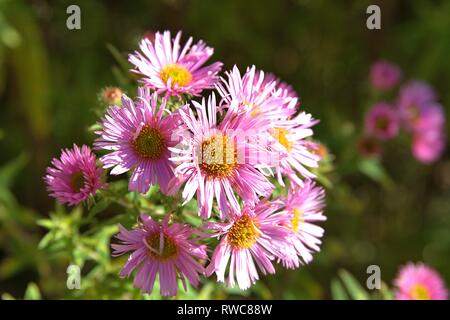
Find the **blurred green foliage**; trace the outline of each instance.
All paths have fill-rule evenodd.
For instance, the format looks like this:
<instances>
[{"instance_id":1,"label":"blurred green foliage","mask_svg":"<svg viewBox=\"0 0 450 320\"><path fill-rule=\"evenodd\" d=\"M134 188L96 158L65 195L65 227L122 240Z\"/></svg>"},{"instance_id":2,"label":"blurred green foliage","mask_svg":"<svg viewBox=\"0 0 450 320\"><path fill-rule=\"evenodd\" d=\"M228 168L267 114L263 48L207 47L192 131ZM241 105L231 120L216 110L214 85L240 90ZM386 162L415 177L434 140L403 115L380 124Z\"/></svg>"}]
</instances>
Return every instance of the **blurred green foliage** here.
<instances>
[{"instance_id":1,"label":"blurred green foliage","mask_svg":"<svg viewBox=\"0 0 450 320\"><path fill-rule=\"evenodd\" d=\"M381 57L400 65L406 78L419 78L433 83L448 116L450 105L450 18L450 2L444 0L328 1L324 0L238 1L167 0L163 1L11 0L0 0L0 294L9 293L2 298L22 297L27 299L77 297L77 292L66 289L67 265L76 263L83 267L84 298L140 298L130 281L124 281L115 276L124 260L110 258L109 241L116 227L100 228L92 237L84 237L84 223L94 223L99 213L113 222L122 213L116 203L98 202L87 217L80 207L72 210L54 204L45 191L42 177L51 158L58 155L60 148L92 141L94 135L87 129L98 119L97 94L105 86L114 85L131 91L125 55L137 48L137 41L147 32L167 29L202 39L215 49L214 59L223 61L227 70L236 64L242 69L252 64L264 70L273 72L292 85L301 97L303 108L322 121L315 129L315 138L326 145L334 164L328 164L321 182L328 187L326 232L321 251L312 264L295 271L282 270L262 280L243 297L295 299L342 298L367 298L355 284L365 283L367 266L374 263L381 267L383 280L389 284L402 263L421 260L437 269L450 285L450 159L447 151L442 160L431 166L425 166L413 161L407 136L385 144L382 159L365 159L355 154L356 142L362 130L364 111L379 97L369 90L368 73L371 63ZM208 283L201 288L198 297L190 289L179 298L223 298L241 293ZM370 31L365 28L366 6L377 2L382 8L382 30ZM66 7L71 4L79 4L82 14L82 30L66 29ZM113 192L122 192L125 187L118 182ZM119 296L124 287L129 295Z\"/></svg>"}]
</instances>

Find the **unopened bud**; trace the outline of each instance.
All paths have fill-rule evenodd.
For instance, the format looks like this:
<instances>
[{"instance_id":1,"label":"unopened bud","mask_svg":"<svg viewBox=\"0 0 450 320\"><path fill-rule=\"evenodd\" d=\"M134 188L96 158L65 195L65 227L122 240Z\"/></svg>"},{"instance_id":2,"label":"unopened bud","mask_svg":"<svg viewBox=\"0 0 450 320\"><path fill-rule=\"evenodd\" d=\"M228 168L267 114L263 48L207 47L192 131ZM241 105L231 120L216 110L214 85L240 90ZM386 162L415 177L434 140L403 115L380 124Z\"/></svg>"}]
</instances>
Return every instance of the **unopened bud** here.
<instances>
[{"instance_id":1,"label":"unopened bud","mask_svg":"<svg viewBox=\"0 0 450 320\"><path fill-rule=\"evenodd\" d=\"M109 106L110 105L115 105L120 106L122 105L122 101L121 101L123 93L121 89L117 87L106 87L100 92L99 96L99 100L104 104Z\"/></svg>"},{"instance_id":2,"label":"unopened bud","mask_svg":"<svg viewBox=\"0 0 450 320\"><path fill-rule=\"evenodd\" d=\"M328 156L329 152L327 147L323 144L319 142L315 142L315 146L311 150L312 153L320 157L321 160L325 159Z\"/></svg>"}]
</instances>

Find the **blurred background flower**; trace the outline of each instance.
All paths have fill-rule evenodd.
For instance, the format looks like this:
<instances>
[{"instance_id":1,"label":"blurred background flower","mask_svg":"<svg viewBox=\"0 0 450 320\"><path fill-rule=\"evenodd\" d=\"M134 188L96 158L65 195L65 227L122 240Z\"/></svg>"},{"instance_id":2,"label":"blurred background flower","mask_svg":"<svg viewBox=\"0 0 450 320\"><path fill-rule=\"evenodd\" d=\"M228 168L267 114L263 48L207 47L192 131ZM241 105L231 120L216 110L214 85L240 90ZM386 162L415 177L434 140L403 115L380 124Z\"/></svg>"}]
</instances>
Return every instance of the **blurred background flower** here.
<instances>
[{"instance_id":1,"label":"blurred background flower","mask_svg":"<svg viewBox=\"0 0 450 320\"><path fill-rule=\"evenodd\" d=\"M372 86L378 89L382 90L391 89L398 84L401 78L401 71L399 67L393 64L386 61L378 61L372 65L370 73L371 81Z\"/></svg>"}]
</instances>

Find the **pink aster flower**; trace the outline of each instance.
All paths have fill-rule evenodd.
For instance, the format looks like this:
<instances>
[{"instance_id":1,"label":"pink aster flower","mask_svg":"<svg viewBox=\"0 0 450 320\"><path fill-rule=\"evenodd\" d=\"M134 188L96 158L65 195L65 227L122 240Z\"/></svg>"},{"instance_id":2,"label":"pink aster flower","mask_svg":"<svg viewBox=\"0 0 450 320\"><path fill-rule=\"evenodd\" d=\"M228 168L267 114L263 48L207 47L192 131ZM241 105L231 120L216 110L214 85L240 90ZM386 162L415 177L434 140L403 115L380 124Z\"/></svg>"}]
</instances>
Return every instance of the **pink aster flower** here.
<instances>
[{"instance_id":1,"label":"pink aster flower","mask_svg":"<svg viewBox=\"0 0 450 320\"><path fill-rule=\"evenodd\" d=\"M412 150L414 157L418 160L424 163L431 163L439 159L445 148L446 141L445 132L445 116L442 106L436 103L430 103L423 107L415 121L415 125L413 133Z\"/></svg>"},{"instance_id":2,"label":"pink aster flower","mask_svg":"<svg viewBox=\"0 0 450 320\"><path fill-rule=\"evenodd\" d=\"M167 194L169 190L169 182L174 176L169 156L170 156L169 147L175 146L178 142L177 137L172 136L172 132L180 125L177 113L173 113L165 116L166 99L162 99L161 103L158 102L158 97L156 93L150 94L149 88L139 88L136 103L125 95L122 98L122 107L112 106L107 109L107 113L100 123L103 129L95 133L101 136L93 143L97 149L113 151L101 158L105 168L113 168L110 173L115 176L133 169L133 173L129 182L129 190L137 191L143 193L148 192L150 185L158 183L163 193Z\"/></svg>"},{"instance_id":3,"label":"pink aster flower","mask_svg":"<svg viewBox=\"0 0 450 320\"><path fill-rule=\"evenodd\" d=\"M262 129L264 124L267 127L271 127L274 123L280 119L284 120L295 113L298 99L296 96L290 96L285 92L283 88L276 88L280 85L273 79L272 81L268 80L263 71L256 71L255 66L249 67L242 77L236 65L232 70L226 73L228 79L222 78L221 82L216 85L216 88L220 94L224 103L224 107L228 108L236 113L245 113L260 121L259 127Z\"/></svg>"},{"instance_id":4,"label":"pink aster flower","mask_svg":"<svg viewBox=\"0 0 450 320\"><path fill-rule=\"evenodd\" d=\"M422 263L414 264L410 262L401 268L397 277L395 280L395 284L398 289L395 296L397 300L448 300L448 293L444 282L440 276L436 271Z\"/></svg>"},{"instance_id":5,"label":"pink aster flower","mask_svg":"<svg viewBox=\"0 0 450 320\"><path fill-rule=\"evenodd\" d=\"M365 121L366 131L377 138L382 140L386 140L391 138L397 135L399 127L398 117L394 109L388 104L384 102L380 102L371 107L371 109L367 112Z\"/></svg>"},{"instance_id":6,"label":"pink aster flower","mask_svg":"<svg viewBox=\"0 0 450 320\"><path fill-rule=\"evenodd\" d=\"M289 97L297 99L297 107L300 103L299 98L297 93L291 85L283 81L278 77L274 74L269 72L265 74L264 80L262 86L269 85L273 82L277 83L276 84L274 90L275 88L275 95L277 95L283 97Z\"/></svg>"},{"instance_id":7,"label":"pink aster flower","mask_svg":"<svg viewBox=\"0 0 450 320\"><path fill-rule=\"evenodd\" d=\"M283 212L275 212L282 207L282 202L260 202L254 207L245 206L241 212L234 212L228 216L227 222L221 223L206 223L204 228L217 231L211 237L220 237L220 242L215 249L210 263L206 269L207 276L216 273L219 282L225 282L225 273L228 273L227 285L231 287L235 286L235 278L240 289L246 290L259 279L257 268L264 274L272 274L276 272L271 261L281 256L282 247L290 244L287 240L290 233L289 229L283 226L288 222L288 216ZM229 271L226 270L229 262Z\"/></svg>"},{"instance_id":8,"label":"pink aster flower","mask_svg":"<svg viewBox=\"0 0 450 320\"><path fill-rule=\"evenodd\" d=\"M174 296L177 292L177 276L181 279L184 286L186 288L185 278L189 281L193 287L197 287L199 283L199 275L204 273L204 269L199 260L203 260L207 258L206 249L204 245L197 244L195 240L191 239L193 232L190 226L175 223L170 225L168 223L168 214L162 223L158 223L146 215L140 215L140 223L138 227L130 231L119 225L119 233L116 238L120 240L120 244L111 244L114 250L113 255L118 256L129 252L131 253L126 263L120 273L121 277L129 277L134 270L137 270L134 280L134 286L141 289L144 292L152 292L156 276L159 272L160 286L160 292L162 296Z\"/></svg>"},{"instance_id":9,"label":"pink aster flower","mask_svg":"<svg viewBox=\"0 0 450 320\"><path fill-rule=\"evenodd\" d=\"M428 104L433 103L436 99L436 95L432 87L427 83L415 80L409 82L402 87L400 91L397 103L399 114L405 125L407 129L413 130L415 129L417 121L420 117L423 111L427 108Z\"/></svg>"},{"instance_id":10,"label":"pink aster flower","mask_svg":"<svg viewBox=\"0 0 450 320\"><path fill-rule=\"evenodd\" d=\"M96 157L88 146L84 145L81 148L74 144L72 149L68 149L62 150L60 159L55 158L51 161L52 167L47 167L47 175L43 178L47 185L47 189L51 196L55 198L62 203L66 203L70 205L75 205L85 200L90 196L95 195L96 191L104 185L101 180L102 173L102 169L96 167Z\"/></svg>"},{"instance_id":11,"label":"pink aster flower","mask_svg":"<svg viewBox=\"0 0 450 320\"><path fill-rule=\"evenodd\" d=\"M211 214L214 198L217 200L220 216L227 215L230 210L239 211L239 204L235 193L245 201L251 203L257 202L260 196L269 196L274 187L261 172L255 169L261 159L268 159L264 155L266 151L255 143L246 138L246 134L258 135L253 130L255 122L251 118L244 116L238 116L231 112L227 112L219 125L217 119L217 106L215 96L211 95L206 104L204 98L200 104L192 100L197 115L189 108L179 109L180 115L190 132L184 132L185 137L177 148L171 148L173 155L171 159L177 166L175 170L178 184L185 184L182 195L186 203L197 193L200 217L209 218Z\"/></svg>"},{"instance_id":12,"label":"pink aster flower","mask_svg":"<svg viewBox=\"0 0 450 320\"><path fill-rule=\"evenodd\" d=\"M399 82L401 78L401 71L398 66L388 62L384 61L378 61L372 65L370 75L372 86L378 89L384 90L392 88L396 86Z\"/></svg>"},{"instance_id":13,"label":"pink aster flower","mask_svg":"<svg viewBox=\"0 0 450 320\"><path fill-rule=\"evenodd\" d=\"M297 97L286 93L286 88L282 89L276 80L270 80L273 76L266 77L262 71L257 72L254 66L248 69L242 77L236 65L231 72L227 72L228 80L222 79L221 83L216 86L222 97L225 106L231 112L238 114L245 114L254 119L261 134L267 136L262 138L261 145L265 143L275 156L271 164L275 166L279 183L283 185L282 174L286 175L296 183L302 185L301 179L297 173L304 177L316 177L304 167L317 167L320 157L312 152L315 148L314 143L305 140L306 137L311 136L313 132L310 127L317 123L309 114L302 113L292 120L293 115L297 112Z\"/></svg>"},{"instance_id":14,"label":"pink aster flower","mask_svg":"<svg viewBox=\"0 0 450 320\"><path fill-rule=\"evenodd\" d=\"M325 221L326 217L322 214L325 206L325 190L321 187L317 186L312 180L307 180L302 188L296 186L290 189L287 197L285 200L285 206L284 210L288 212L290 219L288 226L293 232L290 237L291 246L285 246L284 249L287 252L292 251L295 253L287 254L281 260L284 266L291 269L296 268L301 264L312 262L313 257L311 253L320 251L321 238L324 232L324 229L314 224L319 221Z\"/></svg>"},{"instance_id":15,"label":"pink aster flower","mask_svg":"<svg viewBox=\"0 0 450 320\"><path fill-rule=\"evenodd\" d=\"M314 151L318 149L317 144L305 139L313 135L313 130L310 128L319 122L313 119L311 115L303 112L294 118L282 121L280 119L275 126L269 130L269 147L276 153L278 157L275 162L276 174L279 183L284 187L283 175L287 176L292 182L300 186L303 186L302 178L313 178L316 176L307 168L317 168L321 157Z\"/></svg>"},{"instance_id":16,"label":"pink aster flower","mask_svg":"<svg viewBox=\"0 0 450 320\"><path fill-rule=\"evenodd\" d=\"M176 95L185 94L199 95L200 92L205 89L213 88L218 79L217 74L220 70L222 66L222 62L216 62L208 66L203 66L213 53L213 48L207 47L205 43L201 40L191 47L193 39L189 38L187 42L181 50L180 44L181 32L178 32L175 38L171 39L170 31L166 31L162 34L157 31L153 42L148 38L142 39L140 45L141 52L136 51L134 54L129 54L129 61L136 67L132 71L144 76L143 81L145 85L157 91L158 93L165 92L169 95Z\"/></svg>"},{"instance_id":17,"label":"pink aster flower","mask_svg":"<svg viewBox=\"0 0 450 320\"><path fill-rule=\"evenodd\" d=\"M442 106L439 104L434 102L428 104L423 108L421 113L417 117L415 125L415 132L421 133L419 132L439 131L443 131L445 124L445 115Z\"/></svg>"},{"instance_id":18,"label":"pink aster flower","mask_svg":"<svg viewBox=\"0 0 450 320\"><path fill-rule=\"evenodd\" d=\"M415 158L421 162L428 164L434 162L440 158L445 149L446 142L445 133L440 130L432 130L425 132L418 132L413 135L412 148L412 152Z\"/></svg>"}]
</instances>

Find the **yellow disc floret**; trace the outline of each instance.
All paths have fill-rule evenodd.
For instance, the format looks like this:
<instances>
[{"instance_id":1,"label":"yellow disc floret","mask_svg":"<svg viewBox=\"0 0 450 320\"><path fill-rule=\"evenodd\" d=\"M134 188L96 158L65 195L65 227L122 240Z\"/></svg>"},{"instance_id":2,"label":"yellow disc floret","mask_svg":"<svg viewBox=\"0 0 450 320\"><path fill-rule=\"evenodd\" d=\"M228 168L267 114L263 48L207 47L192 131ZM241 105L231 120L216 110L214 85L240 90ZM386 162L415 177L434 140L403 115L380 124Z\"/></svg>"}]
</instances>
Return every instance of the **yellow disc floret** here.
<instances>
[{"instance_id":1,"label":"yellow disc floret","mask_svg":"<svg viewBox=\"0 0 450 320\"><path fill-rule=\"evenodd\" d=\"M176 256L178 252L178 248L176 242L171 238L163 233L163 245L162 250L160 249L161 233L157 232L149 236L146 240L149 247L148 254L153 258L161 261L165 260L170 259Z\"/></svg>"},{"instance_id":2,"label":"yellow disc floret","mask_svg":"<svg viewBox=\"0 0 450 320\"><path fill-rule=\"evenodd\" d=\"M228 243L233 247L239 249L246 249L252 246L256 242L259 237L259 232L257 223L250 216L244 215L236 220L232 226L229 230L228 235Z\"/></svg>"},{"instance_id":3,"label":"yellow disc floret","mask_svg":"<svg viewBox=\"0 0 450 320\"><path fill-rule=\"evenodd\" d=\"M174 64L170 64L163 67L160 73L160 77L162 81L166 84L168 83L169 79L171 79L171 86L177 85L180 87L184 87L192 82L192 74L188 69L181 65L176 63Z\"/></svg>"},{"instance_id":4,"label":"yellow disc floret","mask_svg":"<svg viewBox=\"0 0 450 320\"><path fill-rule=\"evenodd\" d=\"M250 116L254 117L260 113L261 111L260 107L257 105L253 103L247 102L249 101L244 101L243 104L245 106L249 109L250 113Z\"/></svg>"},{"instance_id":5,"label":"yellow disc floret","mask_svg":"<svg viewBox=\"0 0 450 320\"><path fill-rule=\"evenodd\" d=\"M280 144L284 146L289 153L293 148L293 142L288 139L287 136L289 133L288 129L284 128L274 128L272 129L271 130L271 135L278 140Z\"/></svg>"},{"instance_id":6,"label":"yellow disc floret","mask_svg":"<svg viewBox=\"0 0 450 320\"><path fill-rule=\"evenodd\" d=\"M237 166L237 153L235 144L233 140L228 138L226 135L217 135L202 142L201 147L201 154L200 169L206 174L208 178L222 178L231 176L234 172L234 170Z\"/></svg>"},{"instance_id":7,"label":"yellow disc floret","mask_svg":"<svg viewBox=\"0 0 450 320\"><path fill-rule=\"evenodd\" d=\"M73 173L70 178L70 185L73 191L76 192L80 192L80 191L85 185L84 177L82 172L80 171Z\"/></svg>"},{"instance_id":8,"label":"yellow disc floret","mask_svg":"<svg viewBox=\"0 0 450 320\"><path fill-rule=\"evenodd\" d=\"M424 285L420 284L415 284L411 289L410 294L413 300L430 300L430 295L428 289Z\"/></svg>"},{"instance_id":9,"label":"yellow disc floret","mask_svg":"<svg viewBox=\"0 0 450 320\"><path fill-rule=\"evenodd\" d=\"M166 148L164 138L161 133L160 129L146 125L141 128L141 129L137 137L132 142L135 151L142 157L153 160L159 159Z\"/></svg>"},{"instance_id":10,"label":"yellow disc floret","mask_svg":"<svg viewBox=\"0 0 450 320\"><path fill-rule=\"evenodd\" d=\"M300 223L304 222L303 217L303 213L300 208L296 208L292 211L293 215L293 216L291 220L292 229L293 231L297 231Z\"/></svg>"}]
</instances>

